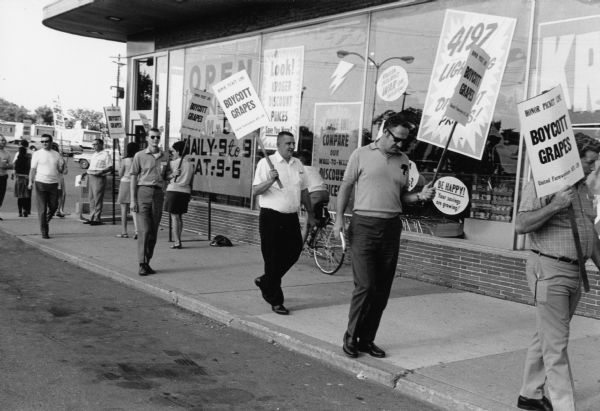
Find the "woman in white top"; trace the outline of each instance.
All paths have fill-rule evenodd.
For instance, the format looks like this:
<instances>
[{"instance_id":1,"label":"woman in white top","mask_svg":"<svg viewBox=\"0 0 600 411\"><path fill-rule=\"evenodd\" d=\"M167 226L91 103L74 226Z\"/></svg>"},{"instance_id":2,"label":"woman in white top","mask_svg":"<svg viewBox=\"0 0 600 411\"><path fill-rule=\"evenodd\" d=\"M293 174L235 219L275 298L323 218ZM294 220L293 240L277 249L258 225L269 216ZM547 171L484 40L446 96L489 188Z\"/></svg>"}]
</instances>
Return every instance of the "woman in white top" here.
<instances>
[{"instance_id":1,"label":"woman in white top","mask_svg":"<svg viewBox=\"0 0 600 411\"><path fill-rule=\"evenodd\" d=\"M182 249L181 237L183 226L182 215L188 211L188 206L191 196L192 186L195 167L193 163L187 161L183 158L188 150L184 141L178 141L173 144L172 148L173 156L169 166L170 173L167 177L169 181L167 188L165 203L165 211L169 212L171 218L173 231L174 243L171 247L173 249Z\"/></svg>"},{"instance_id":2,"label":"woman in white top","mask_svg":"<svg viewBox=\"0 0 600 411\"><path fill-rule=\"evenodd\" d=\"M129 142L126 148L126 156L122 159L119 170L120 183L119 185L118 202L121 208L121 217L122 233L117 235L118 238L128 238L127 220L131 202L130 197L130 177L131 167L134 155L138 152L138 145L134 142ZM135 216L133 216L134 227L135 229L134 239L137 239L137 225Z\"/></svg>"}]
</instances>

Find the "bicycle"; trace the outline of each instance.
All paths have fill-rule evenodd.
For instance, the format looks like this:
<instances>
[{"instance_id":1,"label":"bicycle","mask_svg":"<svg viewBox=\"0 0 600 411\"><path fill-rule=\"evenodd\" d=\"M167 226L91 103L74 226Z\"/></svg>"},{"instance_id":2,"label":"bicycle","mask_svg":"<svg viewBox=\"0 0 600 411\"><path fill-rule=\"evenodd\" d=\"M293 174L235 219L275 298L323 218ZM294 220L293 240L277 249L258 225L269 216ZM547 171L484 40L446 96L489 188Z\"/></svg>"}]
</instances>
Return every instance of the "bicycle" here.
<instances>
[{"instance_id":1,"label":"bicycle","mask_svg":"<svg viewBox=\"0 0 600 411\"><path fill-rule=\"evenodd\" d=\"M332 275L337 272L343 263L346 249L346 243L343 231L338 239L334 237L333 230L333 220L328 209L323 206L322 215L318 220L316 225L312 227L307 239L306 244L308 248L308 252L312 255L317 266L324 274Z\"/></svg>"}]
</instances>

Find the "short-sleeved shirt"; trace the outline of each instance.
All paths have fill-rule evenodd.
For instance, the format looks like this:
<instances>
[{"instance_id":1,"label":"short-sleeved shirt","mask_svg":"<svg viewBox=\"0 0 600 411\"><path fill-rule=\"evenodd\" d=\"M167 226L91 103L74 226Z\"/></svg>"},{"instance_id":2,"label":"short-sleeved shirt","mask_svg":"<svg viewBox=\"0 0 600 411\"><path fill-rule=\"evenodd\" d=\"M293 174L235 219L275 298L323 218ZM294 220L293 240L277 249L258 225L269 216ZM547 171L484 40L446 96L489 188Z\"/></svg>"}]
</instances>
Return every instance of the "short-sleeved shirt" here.
<instances>
[{"instance_id":1,"label":"short-sleeved shirt","mask_svg":"<svg viewBox=\"0 0 600 411\"><path fill-rule=\"evenodd\" d=\"M105 169L112 165L112 157L108 151L102 150L102 151L93 153L90 159L89 166L87 173L93 175L99 175Z\"/></svg>"},{"instance_id":2,"label":"short-sleeved shirt","mask_svg":"<svg viewBox=\"0 0 600 411\"><path fill-rule=\"evenodd\" d=\"M298 159L293 157L288 162L277 152L269 157L278 173L283 187L281 189L275 181L264 193L259 196L259 204L261 208L267 208L275 210L282 213L294 213L299 211L301 196L301 190L306 189L307 185L304 167ZM256 169L253 185L258 185L268 180L270 168L266 159L262 158L259 162Z\"/></svg>"},{"instance_id":3,"label":"short-sleeved shirt","mask_svg":"<svg viewBox=\"0 0 600 411\"><path fill-rule=\"evenodd\" d=\"M167 164L168 160L168 154L160 149L158 153L153 154L148 147L148 149L138 152L134 156L131 168L130 175L138 175L137 186L158 186L162 187L164 182L163 176L164 168Z\"/></svg>"},{"instance_id":4,"label":"short-sleeved shirt","mask_svg":"<svg viewBox=\"0 0 600 411\"><path fill-rule=\"evenodd\" d=\"M408 187L409 169L409 158L403 153L387 155L377 147L375 142L355 150L351 155L342 180L350 185L355 185L354 212L360 215L372 217L391 218L398 216L403 211L401 197Z\"/></svg>"},{"instance_id":5,"label":"short-sleeved shirt","mask_svg":"<svg viewBox=\"0 0 600 411\"><path fill-rule=\"evenodd\" d=\"M57 151L51 150L41 149L35 151L32 156L31 167L36 169L35 178L36 182L46 183L50 184L59 183L60 179L60 174L58 168L60 159L60 155Z\"/></svg>"},{"instance_id":6,"label":"short-sleeved shirt","mask_svg":"<svg viewBox=\"0 0 600 411\"><path fill-rule=\"evenodd\" d=\"M170 161L170 166L172 170L177 170L175 169L180 168L180 173L175 180L175 178L171 179L167 187L167 191L174 191L186 193L191 193L191 184L193 177L195 169L194 164L184 159L181 163L180 159Z\"/></svg>"},{"instance_id":7,"label":"short-sleeved shirt","mask_svg":"<svg viewBox=\"0 0 600 411\"><path fill-rule=\"evenodd\" d=\"M573 234L567 209L563 209L551 217L541 228L536 231L528 233L531 249L536 250L544 254L560 257L565 257L578 260ZM586 184L580 182L577 186L577 194L572 202L575 213L577 225L583 253L586 260L592 255L595 232L593 223L595 216L592 200L592 196ZM531 180L524 187L519 208L519 212L535 211L550 203L554 195L537 198L533 179Z\"/></svg>"},{"instance_id":8,"label":"short-sleeved shirt","mask_svg":"<svg viewBox=\"0 0 600 411\"><path fill-rule=\"evenodd\" d=\"M304 166L305 171L307 180L307 188L309 193L317 191L322 191L327 189L326 185L317 168L310 166Z\"/></svg>"}]
</instances>

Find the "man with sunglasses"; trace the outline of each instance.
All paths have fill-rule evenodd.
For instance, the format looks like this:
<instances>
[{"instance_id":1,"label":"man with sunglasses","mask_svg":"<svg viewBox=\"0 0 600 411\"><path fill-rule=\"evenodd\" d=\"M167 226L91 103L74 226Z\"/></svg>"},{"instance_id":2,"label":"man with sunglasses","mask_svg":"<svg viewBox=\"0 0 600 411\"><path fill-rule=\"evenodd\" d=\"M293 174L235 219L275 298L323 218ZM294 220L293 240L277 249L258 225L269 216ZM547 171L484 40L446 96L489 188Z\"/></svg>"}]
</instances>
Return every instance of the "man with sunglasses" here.
<instances>
[{"instance_id":1,"label":"man with sunglasses","mask_svg":"<svg viewBox=\"0 0 600 411\"><path fill-rule=\"evenodd\" d=\"M102 139L95 139L92 145L95 151L90 159L89 167L87 171L90 207L90 219L82 224L88 224L93 226L102 224L101 219L101 215L103 207L104 194L106 187L106 175L112 171L112 157L110 153L104 150L104 143Z\"/></svg>"},{"instance_id":2,"label":"man with sunglasses","mask_svg":"<svg viewBox=\"0 0 600 411\"><path fill-rule=\"evenodd\" d=\"M148 147L144 150L137 152L133 158L130 175L131 203L132 209L136 214L138 229L138 247L139 275L144 276L155 273L149 264L152 257L157 239L158 231L161 218L164 198L163 190L169 159L168 153L159 148L161 131L153 127L148 134Z\"/></svg>"},{"instance_id":3,"label":"man with sunglasses","mask_svg":"<svg viewBox=\"0 0 600 411\"><path fill-rule=\"evenodd\" d=\"M35 184L36 201L42 238L49 239L49 223L58 208L58 190L60 174L64 171L65 161L57 151L52 150L52 136L48 134L43 134L40 141L42 145L42 149L35 151L32 156L28 188L31 190Z\"/></svg>"},{"instance_id":4,"label":"man with sunglasses","mask_svg":"<svg viewBox=\"0 0 600 411\"><path fill-rule=\"evenodd\" d=\"M374 357L381 358L386 356L385 352L374 343L375 338L383 312L386 307L395 273L399 250L400 236L402 226L399 216L403 210L403 204L408 204L432 200L436 190L429 183L420 192L414 193L408 192L408 180L409 158L401 151L408 147L410 133L415 127L403 113L395 113L386 120L381 138L370 144L356 149L350 157L338 195L334 235L339 238L344 227L344 213L354 187L355 191L353 214L348 231L351 253L353 275L355 287L351 300L348 325L343 341L343 351L348 357L357 358L359 352L364 352Z\"/></svg>"}]
</instances>

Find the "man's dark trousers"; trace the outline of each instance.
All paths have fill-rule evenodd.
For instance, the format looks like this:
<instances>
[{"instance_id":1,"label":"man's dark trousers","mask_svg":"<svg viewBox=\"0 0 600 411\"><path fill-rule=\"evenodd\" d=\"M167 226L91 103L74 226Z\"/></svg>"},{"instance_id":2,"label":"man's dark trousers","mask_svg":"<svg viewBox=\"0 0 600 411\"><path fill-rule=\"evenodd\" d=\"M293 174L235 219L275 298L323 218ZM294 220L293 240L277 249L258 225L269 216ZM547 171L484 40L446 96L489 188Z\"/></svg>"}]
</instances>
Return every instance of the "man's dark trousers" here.
<instances>
[{"instance_id":1,"label":"man's dark trousers","mask_svg":"<svg viewBox=\"0 0 600 411\"><path fill-rule=\"evenodd\" d=\"M281 279L299 258L302 248L302 239L298 213L282 213L266 208L261 208L259 219L259 229L261 240L261 249L263 257L265 274L260 277L262 294L265 301L273 306L283 304L284 298L281 286Z\"/></svg>"},{"instance_id":2,"label":"man's dark trousers","mask_svg":"<svg viewBox=\"0 0 600 411\"><path fill-rule=\"evenodd\" d=\"M2 206L5 195L6 190L7 186L8 175L2 175L4 176L0 176L0 207Z\"/></svg>"},{"instance_id":3,"label":"man's dark trousers","mask_svg":"<svg viewBox=\"0 0 600 411\"><path fill-rule=\"evenodd\" d=\"M35 182L36 201L40 228L42 235L48 235L49 230L48 219L49 217L54 216L58 208L58 183L49 183Z\"/></svg>"},{"instance_id":4,"label":"man's dark trousers","mask_svg":"<svg viewBox=\"0 0 600 411\"><path fill-rule=\"evenodd\" d=\"M347 336L368 343L374 341L383 312L387 304L396 270L399 248L401 229L401 222L399 218L386 219L374 217L368 217L354 214L351 220L349 232L353 273L355 288L353 292L349 313Z\"/></svg>"},{"instance_id":5,"label":"man's dark trousers","mask_svg":"<svg viewBox=\"0 0 600 411\"><path fill-rule=\"evenodd\" d=\"M164 195L162 187L146 186L138 186L137 197L139 209L135 215L138 227L138 259L139 263L149 263L152 258L157 239L158 231L162 214Z\"/></svg>"}]
</instances>

